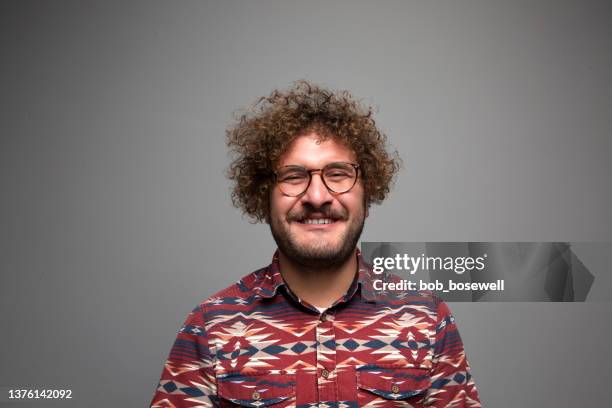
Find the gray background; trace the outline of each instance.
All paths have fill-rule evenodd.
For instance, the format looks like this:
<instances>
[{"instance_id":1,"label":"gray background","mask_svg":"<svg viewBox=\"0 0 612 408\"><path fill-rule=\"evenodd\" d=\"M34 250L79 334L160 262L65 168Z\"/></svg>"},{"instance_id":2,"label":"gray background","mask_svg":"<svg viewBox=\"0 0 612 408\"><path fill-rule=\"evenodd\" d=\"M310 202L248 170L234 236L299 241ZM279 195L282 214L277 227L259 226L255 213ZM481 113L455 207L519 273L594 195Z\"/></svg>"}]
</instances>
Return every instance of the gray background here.
<instances>
[{"instance_id":1,"label":"gray background","mask_svg":"<svg viewBox=\"0 0 612 408\"><path fill-rule=\"evenodd\" d=\"M250 225L230 204L224 131L236 110L298 78L306 78L335 89L347 89L380 109L375 117L405 161L390 200L372 210L362 239L369 241L612 241L612 122L612 11L610 2L552 1L377 1L224 1L214 2L128 2L2 1L0 17L1 64L0 227L1 308L0 387L73 388L75 400L70 403L21 402L2 406L146 406L152 396L165 359L182 320L198 302L270 260L274 246L266 225ZM609 374L610 303L554 304L543 303L493 304L452 304L484 405L492 407L607 406Z\"/></svg>"}]
</instances>

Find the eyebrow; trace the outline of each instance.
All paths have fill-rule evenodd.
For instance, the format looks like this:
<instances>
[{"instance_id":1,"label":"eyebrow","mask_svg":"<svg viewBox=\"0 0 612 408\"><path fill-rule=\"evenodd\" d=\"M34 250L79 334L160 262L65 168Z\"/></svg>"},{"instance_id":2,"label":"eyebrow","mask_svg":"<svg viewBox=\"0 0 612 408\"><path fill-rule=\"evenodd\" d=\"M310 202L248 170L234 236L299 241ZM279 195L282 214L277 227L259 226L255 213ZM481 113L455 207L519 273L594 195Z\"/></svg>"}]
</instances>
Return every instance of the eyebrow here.
<instances>
[{"instance_id":1,"label":"eyebrow","mask_svg":"<svg viewBox=\"0 0 612 408\"><path fill-rule=\"evenodd\" d=\"M321 168L333 163L357 163L357 160L349 159L344 159L340 160L331 160L320 166L310 166L303 164L290 163L286 164L281 164L279 163L278 167L292 166L303 167L308 169Z\"/></svg>"}]
</instances>

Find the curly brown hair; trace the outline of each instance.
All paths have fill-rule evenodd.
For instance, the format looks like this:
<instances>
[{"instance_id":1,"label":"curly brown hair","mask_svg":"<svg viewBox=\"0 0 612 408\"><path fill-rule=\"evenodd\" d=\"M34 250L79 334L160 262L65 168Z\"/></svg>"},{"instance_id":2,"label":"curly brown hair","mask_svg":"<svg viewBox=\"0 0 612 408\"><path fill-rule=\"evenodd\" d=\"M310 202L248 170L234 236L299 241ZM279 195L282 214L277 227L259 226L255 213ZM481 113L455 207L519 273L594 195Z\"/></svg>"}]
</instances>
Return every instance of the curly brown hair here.
<instances>
[{"instance_id":1,"label":"curly brown hair","mask_svg":"<svg viewBox=\"0 0 612 408\"><path fill-rule=\"evenodd\" d=\"M246 112L238 115L236 123L227 129L227 145L234 158L228 170L228 178L233 181L232 202L255 222L269 221L270 191L274 182L274 171L282 155L296 138L314 131L323 139L330 138L348 147L356 154L364 188L366 206L381 203L389 193L391 184L400 166L401 161L396 151L389 153L386 148L387 137L376 127L371 106L365 107L347 91L331 91L303 80L295 82L288 90L275 90L267 97L262 97Z\"/></svg>"}]
</instances>

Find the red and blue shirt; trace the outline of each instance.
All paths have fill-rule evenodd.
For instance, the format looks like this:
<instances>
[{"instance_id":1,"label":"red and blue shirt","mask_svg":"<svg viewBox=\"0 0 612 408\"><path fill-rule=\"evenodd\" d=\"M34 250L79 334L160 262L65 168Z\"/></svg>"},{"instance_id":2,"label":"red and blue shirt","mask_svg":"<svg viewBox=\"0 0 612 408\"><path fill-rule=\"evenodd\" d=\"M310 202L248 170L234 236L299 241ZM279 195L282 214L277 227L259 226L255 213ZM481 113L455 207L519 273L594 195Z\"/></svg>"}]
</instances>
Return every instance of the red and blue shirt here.
<instances>
[{"instance_id":1,"label":"red and blue shirt","mask_svg":"<svg viewBox=\"0 0 612 408\"><path fill-rule=\"evenodd\" d=\"M481 407L454 319L445 303L429 292L376 292L371 285L378 278L357 252L359 270L347 293L324 312L299 299L284 282L280 273L277 253L270 265L252 273L206 300L192 311L181 328L167 360L151 407L200 407L221 406L268 407Z\"/></svg>"}]
</instances>

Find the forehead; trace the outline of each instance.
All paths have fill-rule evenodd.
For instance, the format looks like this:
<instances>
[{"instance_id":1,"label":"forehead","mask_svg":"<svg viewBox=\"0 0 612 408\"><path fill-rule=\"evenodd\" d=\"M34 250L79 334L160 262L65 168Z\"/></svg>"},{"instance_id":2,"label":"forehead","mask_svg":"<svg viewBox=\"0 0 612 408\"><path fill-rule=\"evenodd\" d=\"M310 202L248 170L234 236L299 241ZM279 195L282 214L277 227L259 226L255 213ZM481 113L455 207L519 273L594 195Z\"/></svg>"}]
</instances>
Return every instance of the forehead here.
<instances>
[{"instance_id":1,"label":"forehead","mask_svg":"<svg viewBox=\"0 0 612 408\"><path fill-rule=\"evenodd\" d=\"M292 165L298 165L310 168L320 168L332 162L356 162L356 156L352 150L330 137L323 139L316 133L309 133L309 134L297 137L292 143L284 154L280 157L279 166Z\"/></svg>"}]
</instances>

